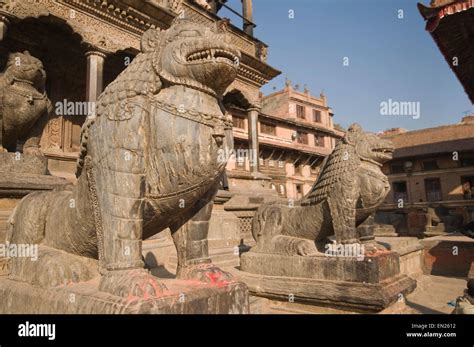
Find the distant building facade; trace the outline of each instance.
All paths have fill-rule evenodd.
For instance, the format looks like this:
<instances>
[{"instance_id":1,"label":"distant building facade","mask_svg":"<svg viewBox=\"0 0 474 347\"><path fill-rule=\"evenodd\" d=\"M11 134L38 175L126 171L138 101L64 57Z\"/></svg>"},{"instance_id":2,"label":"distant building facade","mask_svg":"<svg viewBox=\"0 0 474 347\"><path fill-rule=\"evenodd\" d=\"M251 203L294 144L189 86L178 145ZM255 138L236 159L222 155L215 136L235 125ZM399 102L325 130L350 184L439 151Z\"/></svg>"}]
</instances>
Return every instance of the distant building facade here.
<instances>
[{"instance_id":1,"label":"distant building facade","mask_svg":"<svg viewBox=\"0 0 474 347\"><path fill-rule=\"evenodd\" d=\"M385 201L385 208L423 207L440 204L447 207L474 206L474 116L463 117L461 123L413 131L408 131L397 128L384 132L383 137L392 140L396 149L392 160L384 165L383 170L388 177L391 185L391 190Z\"/></svg>"},{"instance_id":2,"label":"distant building facade","mask_svg":"<svg viewBox=\"0 0 474 347\"><path fill-rule=\"evenodd\" d=\"M325 95L313 96L306 87L303 93L291 86L291 82L287 81L285 88L280 91L261 97L261 111L258 115L258 124L257 128L258 140L258 158L252 166L253 156L246 157L238 154L246 153L249 148L249 122L245 112L237 107L233 106L227 108L232 115L234 127L233 132L234 137L235 157L230 160L227 167L231 187L240 184L257 168L258 172L270 178L270 187L278 192L279 196L291 199L298 199L308 192L316 179L323 160L333 149L336 141L342 137L344 133L334 128L332 110L328 105Z\"/></svg>"}]
</instances>

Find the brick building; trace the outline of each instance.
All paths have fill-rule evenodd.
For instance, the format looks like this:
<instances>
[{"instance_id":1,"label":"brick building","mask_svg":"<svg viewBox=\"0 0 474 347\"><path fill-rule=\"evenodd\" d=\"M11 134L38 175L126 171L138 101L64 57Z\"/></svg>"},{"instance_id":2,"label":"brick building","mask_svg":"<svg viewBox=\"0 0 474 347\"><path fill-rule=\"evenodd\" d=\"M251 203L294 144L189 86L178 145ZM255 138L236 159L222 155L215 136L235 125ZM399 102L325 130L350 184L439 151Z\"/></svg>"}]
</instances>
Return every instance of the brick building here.
<instances>
[{"instance_id":1,"label":"brick building","mask_svg":"<svg viewBox=\"0 0 474 347\"><path fill-rule=\"evenodd\" d=\"M244 111L235 105L228 108L233 117L234 128L233 132L236 157L231 159L227 167L231 188L242 183L257 168L258 172L270 178L270 187L278 192L280 196L292 199L298 199L307 193L316 180L322 160L333 150L336 140L343 136L343 132L334 128L332 111L324 95L313 96L307 88L302 92L292 87L291 82L287 80L285 88L261 98L261 111L258 115L258 162L252 163L252 158L238 155L245 152L249 147L249 122Z\"/></svg>"},{"instance_id":2,"label":"brick building","mask_svg":"<svg viewBox=\"0 0 474 347\"><path fill-rule=\"evenodd\" d=\"M402 206L398 204L403 200L403 207L410 206L417 206L421 207L440 204L453 207L460 206L474 205L474 116L463 117L461 123L413 131L407 131L399 128L386 131L382 136L391 140L396 148L393 159L384 165L383 170L388 176L392 188L385 202L385 208L396 208Z\"/></svg>"}]
</instances>

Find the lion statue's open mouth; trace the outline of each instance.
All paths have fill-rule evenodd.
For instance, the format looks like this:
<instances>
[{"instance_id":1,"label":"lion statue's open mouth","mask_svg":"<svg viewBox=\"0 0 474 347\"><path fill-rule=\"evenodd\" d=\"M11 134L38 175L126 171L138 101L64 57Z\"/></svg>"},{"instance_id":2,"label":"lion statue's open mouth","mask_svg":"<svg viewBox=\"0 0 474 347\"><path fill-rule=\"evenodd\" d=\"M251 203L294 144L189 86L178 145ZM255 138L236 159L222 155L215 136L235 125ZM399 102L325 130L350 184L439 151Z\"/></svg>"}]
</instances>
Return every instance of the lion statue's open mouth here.
<instances>
[{"instance_id":1,"label":"lion statue's open mouth","mask_svg":"<svg viewBox=\"0 0 474 347\"><path fill-rule=\"evenodd\" d=\"M232 53L221 49L212 48L210 49L206 49L193 52L187 55L186 60L189 63L197 63L216 62L220 62L227 63L235 65L239 65L239 58Z\"/></svg>"}]
</instances>

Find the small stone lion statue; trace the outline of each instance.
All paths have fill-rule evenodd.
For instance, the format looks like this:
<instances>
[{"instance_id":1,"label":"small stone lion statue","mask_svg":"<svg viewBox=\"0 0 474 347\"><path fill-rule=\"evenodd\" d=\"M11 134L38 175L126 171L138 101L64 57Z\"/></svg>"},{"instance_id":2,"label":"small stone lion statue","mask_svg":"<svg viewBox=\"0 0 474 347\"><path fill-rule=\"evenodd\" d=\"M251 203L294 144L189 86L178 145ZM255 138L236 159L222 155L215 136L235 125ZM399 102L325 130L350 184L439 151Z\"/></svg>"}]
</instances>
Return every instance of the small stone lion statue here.
<instances>
[{"instance_id":1,"label":"small stone lion statue","mask_svg":"<svg viewBox=\"0 0 474 347\"><path fill-rule=\"evenodd\" d=\"M48 120L48 116L52 111L52 105L46 94L45 89L46 74L42 62L27 51L21 53L10 53L4 73L0 77L0 152L16 152L19 141L23 142L23 154L42 155L39 149L40 138L44 128Z\"/></svg>"}]
</instances>

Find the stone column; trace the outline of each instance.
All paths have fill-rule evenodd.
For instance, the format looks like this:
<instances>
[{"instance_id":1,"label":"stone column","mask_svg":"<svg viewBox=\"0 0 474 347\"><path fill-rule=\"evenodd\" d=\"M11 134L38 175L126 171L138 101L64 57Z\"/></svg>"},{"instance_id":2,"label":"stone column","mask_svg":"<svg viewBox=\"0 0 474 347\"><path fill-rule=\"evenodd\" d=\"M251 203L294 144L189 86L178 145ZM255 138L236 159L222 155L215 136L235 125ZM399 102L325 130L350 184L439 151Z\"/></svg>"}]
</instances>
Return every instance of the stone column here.
<instances>
[{"instance_id":1,"label":"stone column","mask_svg":"<svg viewBox=\"0 0 474 347\"><path fill-rule=\"evenodd\" d=\"M258 128L258 117L260 109L256 106L252 106L247 110L248 118L248 134L250 155L250 159L254 159L250 163L250 171L253 173L259 173L259 151Z\"/></svg>"},{"instance_id":2,"label":"stone column","mask_svg":"<svg viewBox=\"0 0 474 347\"><path fill-rule=\"evenodd\" d=\"M4 40L6 36L9 23L9 21L7 17L1 14L0 15L0 42Z\"/></svg>"},{"instance_id":3,"label":"stone column","mask_svg":"<svg viewBox=\"0 0 474 347\"><path fill-rule=\"evenodd\" d=\"M103 90L103 76L104 64L106 55L98 50L94 50L86 52L87 64L87 70L86 93L86 101L91 102L96 102L100 94Z\"/></svg>"},{"instance_id":4,"label":"stone column","mask_svg":"<svg viewBox=\"0 0 474 347\"><path fill-rule=\"evenodd\" d=\"M252 36L253 36L253 23L252 4L252 0L242 0L242 5L244 21L243 22L243 28L244 32Z\"/></svg>"}]
</instances>

